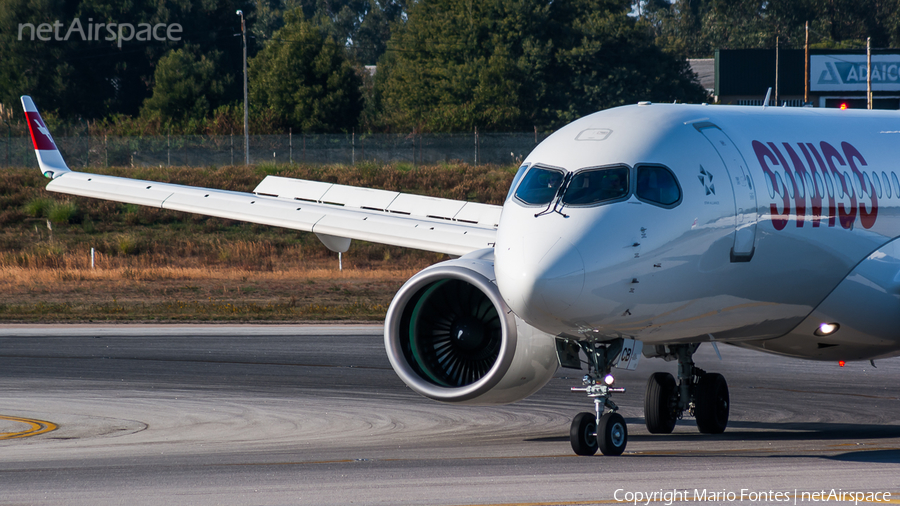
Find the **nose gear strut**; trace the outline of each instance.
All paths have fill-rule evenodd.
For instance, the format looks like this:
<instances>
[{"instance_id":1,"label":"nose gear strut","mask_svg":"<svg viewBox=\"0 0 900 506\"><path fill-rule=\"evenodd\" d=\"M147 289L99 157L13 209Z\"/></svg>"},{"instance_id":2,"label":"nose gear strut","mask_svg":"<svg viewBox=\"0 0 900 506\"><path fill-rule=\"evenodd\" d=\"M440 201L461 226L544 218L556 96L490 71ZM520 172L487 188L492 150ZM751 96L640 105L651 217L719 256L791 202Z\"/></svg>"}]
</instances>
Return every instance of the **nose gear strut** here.
<instances>
[{"instance_id":1,"label":"nose gear strut","mask_svg":"<svg viewBox=\"0 0 900 506\"><path fill-rule=\"evenodd\" d=\"M618 407L609 397L614 393L624 393L626 389L613 387L605 381L613 365L618 362L626 362L631 359L631 353L640 353L640 349L635 349L634 341L630 340L631 346L626 348L626 340L619 338L608 344L581 341L577 342L588 359L588 374L583 377L583 387L571 387L572 392L584 392L593 399L595 408L594 413L584 412L577 415L572 422L570 430L570 439L573 450L579 455L594 455L599 449L603 455L616 456L623 453L627 443L627 428L623 417L617 413ZM623 357L627 352L628 358Z\"/></svg>"}]
</instances>

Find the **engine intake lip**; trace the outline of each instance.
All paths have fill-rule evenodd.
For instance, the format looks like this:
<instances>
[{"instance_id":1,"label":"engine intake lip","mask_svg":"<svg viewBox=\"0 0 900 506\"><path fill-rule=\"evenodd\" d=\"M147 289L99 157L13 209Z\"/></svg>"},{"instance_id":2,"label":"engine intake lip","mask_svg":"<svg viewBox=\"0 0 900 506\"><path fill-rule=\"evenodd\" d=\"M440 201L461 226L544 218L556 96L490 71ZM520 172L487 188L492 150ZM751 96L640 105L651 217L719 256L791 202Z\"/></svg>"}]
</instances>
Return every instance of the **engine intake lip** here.
<instances>
[{"instance_id":1,"label":"engine intake lip","mask_svg":"<svg viewBox=\"0 0 900 506\"><path fill-rule=\"evenodd\" d=\"M515 354L517 339L517 328L514 314L508 308L495 284L482 274L470 268L459 265L443 265L439 264L415 275L402 286L393 299L388 310L385 323L385 345L389 359L395 371L408 386L421 395L444 402L462 402L474 399L488 392L499 383L509 369ZM405 309L416 294L425 287L446 279L459 280L471 284L484 294L495 307L500 320L502 340L496 361L485 375L472 383L458 387L449 387L436 384L421 377L407 361L403 348L402 341L406 336L401 336Z\"/></svg>"}]
</instances>

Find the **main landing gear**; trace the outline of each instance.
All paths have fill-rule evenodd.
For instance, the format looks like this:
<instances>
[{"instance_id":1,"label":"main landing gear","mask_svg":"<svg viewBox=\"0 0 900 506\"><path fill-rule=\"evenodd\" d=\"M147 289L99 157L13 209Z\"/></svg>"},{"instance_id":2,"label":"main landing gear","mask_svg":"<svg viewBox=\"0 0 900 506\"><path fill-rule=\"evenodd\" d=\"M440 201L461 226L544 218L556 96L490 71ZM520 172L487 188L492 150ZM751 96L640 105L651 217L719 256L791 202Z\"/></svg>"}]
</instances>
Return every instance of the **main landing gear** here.
<instances>
[{"instance_id":1,"label":"main landing gear","mask_svg":"<svg viewBox=\"0 0 900 506\"><path fill-rule=\"evenodd\" d=\"M671 374L661 372L655 373L648 379L644 405L644 412L647 429L652 433L671 433L678 419L682 418L685 411L695 417L698 428L701 433L717 434L724 432L728 421L730 404L727 383L721 374L705 372L694 365L692 358L700 343L682 345L661 345L656 347L656 355L668 361L678 360L678 385Z\"/></svg>"},{"instance_id":2,"label":"main landing gear","mask_svg":"<svg viewBox=\"0 0 900 506\"><path fill-rule=\"evenodd\" d=\"M623 354L624 340L618 339L610 344L580 342L578 343L588 358L589 369L583 380L583 387L572 387L572 391L584 392L594 400L595 409L594 413L586 412L580 413L574 418L570 430L570 439L572 447L576 454L586 456L593 455L599 450L603 455L614 456L620 455L624 452L627 442L627 428L623 417L617 413L618 407L610 398L611 393L625 393L625 388L612 388L613 378L610 374L613 363ZM630 354L632 349L625 350Z\"/></svg>"}]
</instances>

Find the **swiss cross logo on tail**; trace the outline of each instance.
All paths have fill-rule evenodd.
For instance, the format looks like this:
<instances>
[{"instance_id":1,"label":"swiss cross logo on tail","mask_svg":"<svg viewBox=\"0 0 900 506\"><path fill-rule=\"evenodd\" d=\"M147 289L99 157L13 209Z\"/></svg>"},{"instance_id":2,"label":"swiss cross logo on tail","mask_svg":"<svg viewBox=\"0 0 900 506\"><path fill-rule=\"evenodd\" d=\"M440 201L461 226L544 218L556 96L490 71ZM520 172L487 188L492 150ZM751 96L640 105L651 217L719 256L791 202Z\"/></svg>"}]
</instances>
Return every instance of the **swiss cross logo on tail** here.
<instances>
[{"instance_id":1,"label":"swiss cross logo on tail","mask_svg":"<svg viewBox=\"0 0 900 506\"><path fill-rule=\"evenodd\" d=\"M26 114L29 120L29 125L35 149L40 150L46 150L55 151L57 148L48 129L39 114L36 112L27 111Z\"/></svg>"},{"instance_id":2,"label":"swiss cross logo on tail","mask_svg":"<svg viewBox=\"0 0 900 506\"><path fill-rule=\"evenodd\" d=\"M41 124L40 119L35 119L34 121L37 126L38 130L52 142L52 138L50 135L49 131L46 126Z\"/></svg>"}]
</instances>

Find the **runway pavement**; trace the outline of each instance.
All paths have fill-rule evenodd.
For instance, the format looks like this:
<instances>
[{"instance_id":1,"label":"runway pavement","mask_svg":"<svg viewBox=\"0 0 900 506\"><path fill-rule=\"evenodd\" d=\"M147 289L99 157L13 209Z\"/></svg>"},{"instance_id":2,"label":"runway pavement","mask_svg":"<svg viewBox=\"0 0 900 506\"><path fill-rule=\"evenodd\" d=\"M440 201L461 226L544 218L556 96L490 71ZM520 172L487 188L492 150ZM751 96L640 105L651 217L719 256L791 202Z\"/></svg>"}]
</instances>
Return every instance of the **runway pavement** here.
<instances>
[{"instance_id":1,"label":"runway pavement","mask_svg":"<svg viewBox=\"0 0 900 506\"><path fill-rule=\"evenodd\" d=\"M818 504L818 493L862 492L870 498L900 500L900 359L846 364L799 361L720 345L723 361L703 345L696 356L698 367L725 374L731 393L731 420L725 435L699 435L691 418L680 421L673 435L649 435L643 426L642 408L644 385L651 371L676 369L674 363L644 359L637 371L619 374L617 383L629 391L614 398L629 424L629 444L623 457L574 457L568 442L569 422L576 413L593 409L590 401L568 389L579 385L581 372L561 370L548 386L529 399L509 406L471 407L438 404L408 390L389 367L379 326L103 326L0 326L0 505L209 504L409 505L518 504L547 505L646 503L641 494L655 494L649 504Z\"/></svg>"}]
</instances>

